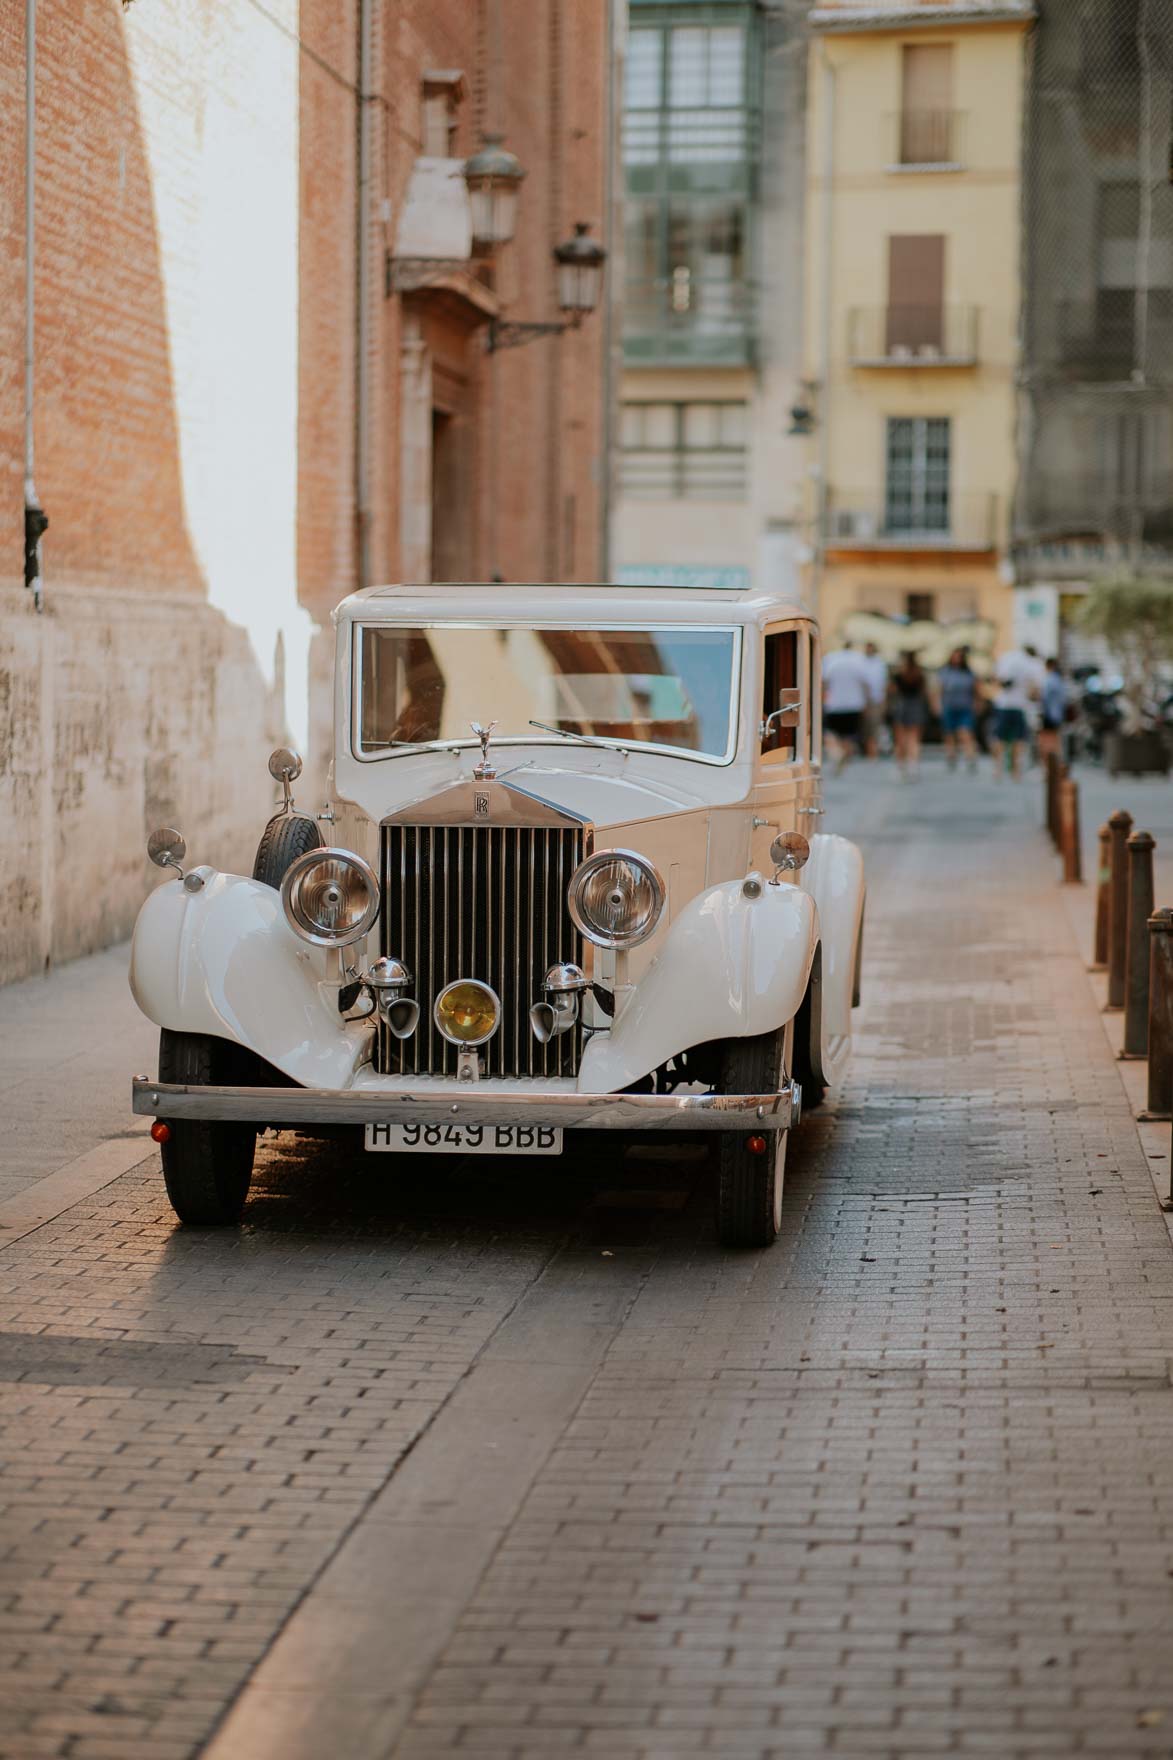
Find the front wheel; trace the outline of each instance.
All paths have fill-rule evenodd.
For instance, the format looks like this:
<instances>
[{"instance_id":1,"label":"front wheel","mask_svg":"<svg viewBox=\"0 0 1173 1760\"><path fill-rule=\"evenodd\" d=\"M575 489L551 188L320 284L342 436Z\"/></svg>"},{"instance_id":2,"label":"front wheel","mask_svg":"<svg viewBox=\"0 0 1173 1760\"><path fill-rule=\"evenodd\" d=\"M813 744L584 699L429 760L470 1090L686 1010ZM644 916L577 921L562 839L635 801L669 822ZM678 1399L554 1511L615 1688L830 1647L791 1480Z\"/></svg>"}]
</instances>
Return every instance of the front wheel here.
<instances>
[{"instance_id":1,"label":"front wheel","mask_svg":"<svg viewBox=\"0 0 1173 1760\"><path fill-rule=\"evenodd\" d=\"M772 1245L780 1232L788 1131L756 1132L765 1139L764 1151L749 1147L755 1133L723 1132L718 1142L717 1221L719 1239L724 1245L761 1248ZM794 1026L791 1022L783 1032L728 1041L722 1055L720 1088L724 1094L777 1092L785 1079L791 1052Z\"/></svg>"},{"instance_id":2,"label":"front wheel","mask_svg":"<svg viewBox=\"0 0 1173 1760\"><path fill-rule=\"evenodd\" d=\"M212 1120L182 1119L168 1122L170 1137L160 1146L164 1181L173 1210L183 1223L206 1226L231 1226L239 1222L251 1182L257 1132L254 1125ZM233 1048L212 1036L162 1030L160 1038L159 1075L160 1082L202 1086L226 1080L225 1064Z\"/></svg>"}]
</instances>

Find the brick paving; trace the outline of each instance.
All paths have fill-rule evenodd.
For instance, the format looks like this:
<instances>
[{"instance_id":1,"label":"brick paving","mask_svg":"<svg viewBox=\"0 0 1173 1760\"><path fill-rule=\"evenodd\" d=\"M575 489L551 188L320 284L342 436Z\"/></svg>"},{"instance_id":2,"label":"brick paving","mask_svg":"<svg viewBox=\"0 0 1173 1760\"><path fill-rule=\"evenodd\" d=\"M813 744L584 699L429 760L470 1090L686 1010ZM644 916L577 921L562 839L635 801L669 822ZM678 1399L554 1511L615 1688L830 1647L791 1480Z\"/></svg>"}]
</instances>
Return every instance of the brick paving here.
<instances>
[{"instance_id":1,"label":"brick paving","mask_svg":"<svg viewBox=\"0 0 1173 1760\"><path fill-rule=\"evenodd\" d=\"M390 1736L335 1755L472 1754L535 1760L571 1750L621 1760L829 1756L1173 1754L1173 1381L1173 1252L1036 824L1036 790L930 774L919 789L858 769L831 790L836 827L860 833L870 862L867 967L860 1050L841 1099L807 1121L792 1150L783 1240L767 1255L721 1253L714 1244L704 1181L693 1165L645 1168L646 1208L613 1209L617 1170L588 1155L554 1185L508 1165L419 1174L393 1190L338 1157L281 1140L239 1238L172 1231L152 1162L0 1254L0 1542L0 1757L141 1760L197 1755L285 1623L292 1634L346 1538L361 1549L376 1508L392 1519L417 1440L459 1446L453 1394L543 1288L533 1354L612 1280L617 1295L585 1393L538 1466ZM516 1352L496 1372L519 1410L551 1389ZM413 1617L387 1580L386 1625Z\"/></svg>"}]
</instances>

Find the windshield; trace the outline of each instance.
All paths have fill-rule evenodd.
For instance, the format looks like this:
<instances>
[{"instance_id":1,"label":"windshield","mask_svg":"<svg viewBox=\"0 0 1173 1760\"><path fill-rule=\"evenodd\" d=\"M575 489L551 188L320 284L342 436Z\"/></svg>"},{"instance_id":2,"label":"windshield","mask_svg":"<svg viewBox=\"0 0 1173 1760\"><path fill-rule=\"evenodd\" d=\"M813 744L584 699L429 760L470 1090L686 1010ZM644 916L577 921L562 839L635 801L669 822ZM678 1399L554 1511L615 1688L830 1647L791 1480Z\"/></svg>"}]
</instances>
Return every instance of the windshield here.
<instances>
[{"instance_id":1,"label":"windshield","mask_svg":"<svg viewBox=\"0 0 1173 1760\"><path fill-rule=\"evenodd\" d=\"M491 628L450 625L412 627L362 626L357 727L361 754L385 755L404 745L471 740L469 721L497 722L493 740L550 740L552 733L664 747L721 762L732 754L736 633L733 629L670 628L636 629Z\"/></svg>"}]
</instances>

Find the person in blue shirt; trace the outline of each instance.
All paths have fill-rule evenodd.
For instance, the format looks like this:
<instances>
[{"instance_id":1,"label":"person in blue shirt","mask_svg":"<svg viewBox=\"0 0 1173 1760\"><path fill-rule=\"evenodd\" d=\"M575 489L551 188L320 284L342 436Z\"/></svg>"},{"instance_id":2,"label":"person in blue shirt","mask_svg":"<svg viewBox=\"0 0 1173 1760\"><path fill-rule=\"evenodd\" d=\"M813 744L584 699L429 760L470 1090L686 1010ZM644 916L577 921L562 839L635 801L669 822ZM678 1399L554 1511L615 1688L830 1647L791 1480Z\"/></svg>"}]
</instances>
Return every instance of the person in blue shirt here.
<instances>
[{"instance_id":1,"label":"person in blue shirt","mask_svg":"<svg viewBox=\"0 0 1173 1760\"><path fill-rule=\"evenodd\" d=\"M1061 737L1069 699L1068 687L1058 660L1054 656L1047 658L1040 694L1041 725L1037 741L1039 756L1044 759L1049 752L1061 757Z\"/></svg>"},{"instance_id":2,"label":"person in blue shirt","mask_svg":"<svg viewBox=\"0 0 1173 1760\"><path fill-rule=\"evenodd\" d=\"M937 673L943 741L949 769L956 768L959 752L966 760L970 770L977 770L976 733L978 682L969 665L967 650L960 646L950 654L948 661Z\"/></svg>"}]
</instances>

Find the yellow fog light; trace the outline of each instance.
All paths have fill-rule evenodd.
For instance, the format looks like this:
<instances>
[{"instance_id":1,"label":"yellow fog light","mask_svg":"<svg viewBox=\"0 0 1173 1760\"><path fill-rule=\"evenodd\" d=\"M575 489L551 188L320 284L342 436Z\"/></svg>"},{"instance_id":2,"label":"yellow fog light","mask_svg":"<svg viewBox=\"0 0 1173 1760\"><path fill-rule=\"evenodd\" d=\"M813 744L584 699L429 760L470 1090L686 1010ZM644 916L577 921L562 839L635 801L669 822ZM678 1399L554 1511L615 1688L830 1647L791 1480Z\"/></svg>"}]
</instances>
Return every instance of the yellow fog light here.
<instances>
[{"instance_id":1,"label":"yellow fog light","mask_svg":"<svg viewBox=\"0 0 1173 1760\"><path fill-rule=\"evenodd\" d=\"M446 986L437 997L434 1006L434 1018L437 1029L446 1040L457 1045L474 1046L486 1042L497 1029L500 1018L500 1002L494 991L487 985L477 980L458 980Z\"/></svg>"}]
</instances>

